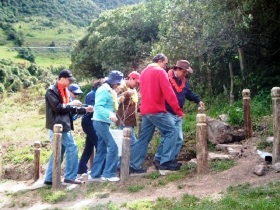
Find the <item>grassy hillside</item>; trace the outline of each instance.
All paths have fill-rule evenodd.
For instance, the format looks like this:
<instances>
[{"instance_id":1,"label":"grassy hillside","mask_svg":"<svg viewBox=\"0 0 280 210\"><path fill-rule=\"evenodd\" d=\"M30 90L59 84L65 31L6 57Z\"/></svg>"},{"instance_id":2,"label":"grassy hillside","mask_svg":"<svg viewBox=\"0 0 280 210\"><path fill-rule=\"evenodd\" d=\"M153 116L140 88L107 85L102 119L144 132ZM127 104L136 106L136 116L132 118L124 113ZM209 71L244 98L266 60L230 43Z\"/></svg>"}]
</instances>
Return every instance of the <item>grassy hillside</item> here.
<instances>
[{"instance_id":1,"label":"grassy hillside","mask_svg":"<svg viewBox=\"0 0 280 210\"><path fill-rule=\"evenodd\" d=\"M26 62L19 56L26 52L27 47L35 56L35 63L40 66L44 67L53 66L70 66L70 53L73 48L79 39L83 36L93 19L97 17L102 11L119 7L123 5L141 2L143 0L108 0L96 1L82 0L78 1L74 0L55 0L49 1L43 0L39 1L31 0L27 0L23 2L20 2L14 0L0 1L0 23L8 25L9 24L14 30L6 30L0 27L0 59L8 59L18 63ZM22 44L18 45L12 36L20 37Z\"/></svg>"},{"instance_id":2,"label":"grassy hillside","mask_svg":"<svg viewBox=\"0 0 280 210\"><path fill-rule=\"evenodd\" d=\"M32 18L26 18L18 22L13 25L14 29L24 35L24 43L23 47L29 47L35 53L36 57L35 62L41 66L47 66L54 65L52 66L66 65L70 65L70 52L76 43L79 38L85 33L86 29L85 27L78 27L68 23L65 21L56 21L50 22L48 18L36 16ZM4 59L10 59L16 62L22 61L24 59L19 58L18 55L22 50L22 48L18 48L14 46L12 41L6 41L6 43L0 47L0 57ZM3 30L0 30L1 37L4 36ZM51 46L59 48L52 49L47 48Z\"/></svg>"}]
</instances>

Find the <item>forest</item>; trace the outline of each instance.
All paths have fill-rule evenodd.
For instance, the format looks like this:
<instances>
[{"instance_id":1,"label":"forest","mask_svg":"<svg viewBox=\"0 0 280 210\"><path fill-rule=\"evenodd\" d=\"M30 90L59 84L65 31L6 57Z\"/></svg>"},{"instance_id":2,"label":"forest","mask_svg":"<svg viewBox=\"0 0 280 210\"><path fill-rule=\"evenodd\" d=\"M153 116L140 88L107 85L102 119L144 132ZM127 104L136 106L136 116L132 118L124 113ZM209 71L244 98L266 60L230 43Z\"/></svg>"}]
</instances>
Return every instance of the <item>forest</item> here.
<instances>
[{"instance_id":1,"label":"forest","mask_svg":"<svg viewBox=\"0 0 280 210\"><path fill-rule=\"evenodd\" d=\"M280 72L279 56L280 52L280 18L279 13L280 1L254 0L187 0L146 0L145 3L128 6L104 12L92 22L87 33L79 42L72 55L72 67L77 75L84 76L90 75L99 77L110 69L119 69L125 72L133 70L141 71L146 64L151 61L152 56L160 52L168 56L170 66L174 65L177 59L188 59L195 71L190 81L194 90L202 95L211 97L223 94L229 95L233 98L240 97L242 89L249 88L253 94L263 91L270 91L273 86L279 86Z\"/></svg>"}]
</instances>

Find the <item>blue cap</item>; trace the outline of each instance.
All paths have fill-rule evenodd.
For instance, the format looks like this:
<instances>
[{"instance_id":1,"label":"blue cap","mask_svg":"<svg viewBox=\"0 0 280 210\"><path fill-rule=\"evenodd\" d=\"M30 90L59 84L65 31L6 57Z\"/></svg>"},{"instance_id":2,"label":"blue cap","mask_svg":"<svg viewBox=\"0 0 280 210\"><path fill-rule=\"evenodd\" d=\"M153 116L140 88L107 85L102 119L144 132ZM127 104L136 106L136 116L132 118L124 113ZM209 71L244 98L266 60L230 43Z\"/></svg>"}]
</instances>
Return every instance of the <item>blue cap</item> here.
<instances>
[{"instance_id":1,"label":"blue cap","mask_svg":"<svg viewBox=\"0 0 280 210\"><path fill-rule=\"evenodd\" d=\"M72 92L78 94L79 94L83 93L79 86L80 85L75 84L71 84L68 88L70 92Z\"/></svg>"},{"instance_id":2,"label":"blue cap","mask_svg":"<svg viewBox=\"0 0 280 210\"><path fill-rule=\"evenodd\" d=\"M111 85L120 84L122 82L123 78L123 73L119 71L115 70L111 70L113 71L110 71L109 75L106 81L107 82Z\"/></svg>"}]
</instances>

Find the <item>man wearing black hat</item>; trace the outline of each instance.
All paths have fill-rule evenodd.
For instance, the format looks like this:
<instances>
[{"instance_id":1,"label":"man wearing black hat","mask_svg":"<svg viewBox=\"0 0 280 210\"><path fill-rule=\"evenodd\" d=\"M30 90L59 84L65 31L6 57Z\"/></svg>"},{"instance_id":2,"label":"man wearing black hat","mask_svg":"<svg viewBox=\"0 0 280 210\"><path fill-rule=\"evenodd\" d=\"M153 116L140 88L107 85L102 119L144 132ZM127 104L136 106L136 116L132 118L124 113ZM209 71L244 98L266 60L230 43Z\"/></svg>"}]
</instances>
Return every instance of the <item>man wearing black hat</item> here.
<instances>
[{"instance_id":1,"label":"man wearing black hat","mask_svg":"<svg viewBox=\"0 0 280 210\"><path fill-rule=\"evenodd\" d=\"M92 112L94 107L90 106L85 108L81 107L82 103L78 100L74 100L70 102L69 92L67 88L75 79L72 75L71 71L66 69L61 71L57 82L49 87L45 95L46 109L46 128L49 129L49 136L52 141L54 135L53 128L54 124L60 124L63 126L62 137L62 148L65 149L66 157L66 161L64 177L64 182L72 184L81 184L81 181L77 180L76 179L78 167L78 149L75 141L70 130L74 129L73 125L73 121L71 115L78 114L84 114L87 112ZM53 158L51 154L48 164L48 168L46 172L45 182L44 183L48 185L52 185L52 168Z\"/></svg>"}]
</instances>

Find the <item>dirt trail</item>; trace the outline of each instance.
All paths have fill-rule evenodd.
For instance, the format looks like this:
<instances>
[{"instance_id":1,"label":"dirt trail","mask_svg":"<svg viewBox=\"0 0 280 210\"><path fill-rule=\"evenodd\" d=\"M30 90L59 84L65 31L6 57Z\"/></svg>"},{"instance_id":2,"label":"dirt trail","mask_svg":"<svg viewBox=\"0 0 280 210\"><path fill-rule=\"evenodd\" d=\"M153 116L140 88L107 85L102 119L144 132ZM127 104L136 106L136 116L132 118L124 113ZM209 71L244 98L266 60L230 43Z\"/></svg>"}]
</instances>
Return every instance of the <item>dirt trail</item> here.
<instances>
[{"instance_id":1,"label":"dirt trail","mask_svg":"<svg viewBox=\"0 0 280 210\"><path fill-rule=\"evenodd\" d=\"M248 146L244 151L242 157L237 159L237 165L230 169L219 173L210 173L203 175L196 174L192 176L188 176L187 179L170 183L164 187L158 187L158 188L149 186L137 193L121 192L123 193L115 192L109 192L109 196L105 198L98 198L97 197L89 199L86 198L73 201L62 202L55 204L37 203L31 207L25 208L26 209L43 209L50 208L73 209L81 209L87 206L92 206L100 204L106 204L110 202L117 204L121 204L127 202L132 202L142 200L155 200L160 197L173 198L180 199L185 194L189 194L198 197L209 197L215 199L220 198L229 186L235 186L240 184L249 183L255 186L274 181L279 180L280 174L270 169L266 173L264 176L258 176L253 173L252 172L253 167L261 162L260 156L259 158L254 147ZM5 192L9 192L16 191L16 188L21 189L30 189L31 187L28 182L16 182L8 181L8 182L0 184L0 190L1 200L5 199ZM132 179L141 181L141 177L129 177ZM0 203L0 207L2 206L4 202ZM180 185L180 189L177 187Z\"/></svg>"}]
</instances>

